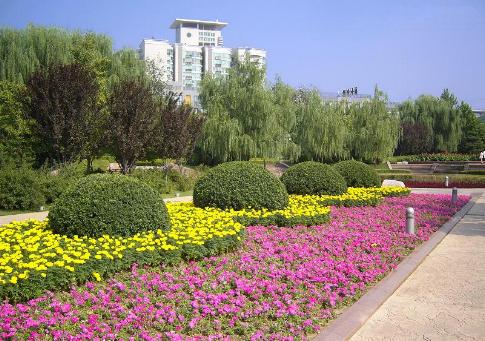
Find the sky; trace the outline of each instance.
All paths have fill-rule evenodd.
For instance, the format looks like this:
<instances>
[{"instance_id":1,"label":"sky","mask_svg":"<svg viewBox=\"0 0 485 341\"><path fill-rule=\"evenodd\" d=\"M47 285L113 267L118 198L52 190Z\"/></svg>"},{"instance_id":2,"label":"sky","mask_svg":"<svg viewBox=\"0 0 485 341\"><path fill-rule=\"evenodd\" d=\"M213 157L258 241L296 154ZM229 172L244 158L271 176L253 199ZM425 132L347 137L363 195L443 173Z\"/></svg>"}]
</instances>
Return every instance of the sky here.
<instances>
[{"instance_id":1,"label":"sky","mask_svg":"<svg viewBox=\"0 0 485 341\"><path fill-rule=\"evenodd\" d=\"M399 1L352 1L282 0L278 1L252 0L239 1L223 0L211 1L205 0L159 1L96 0L59 1L47 0L0 0L0 27L25 28L29 23L104 33L112 37L115 49L126 47L137 48L143 38L156 38L174 41L176 33L168 27L175 18L225 21L230 24L223 30L225 47L247 46L267 49L268 80L273 81L278 76L285 82L293 86L315 87L324 92L336 92L356 85L360 92L372 94L375 85L387 93L391 101L400 101L423 94L440 95L443 88L449 88L458 98L471 104L474 109L485 109L485 0L437 1L433 0Z\"/></svg>"}]
</instances>

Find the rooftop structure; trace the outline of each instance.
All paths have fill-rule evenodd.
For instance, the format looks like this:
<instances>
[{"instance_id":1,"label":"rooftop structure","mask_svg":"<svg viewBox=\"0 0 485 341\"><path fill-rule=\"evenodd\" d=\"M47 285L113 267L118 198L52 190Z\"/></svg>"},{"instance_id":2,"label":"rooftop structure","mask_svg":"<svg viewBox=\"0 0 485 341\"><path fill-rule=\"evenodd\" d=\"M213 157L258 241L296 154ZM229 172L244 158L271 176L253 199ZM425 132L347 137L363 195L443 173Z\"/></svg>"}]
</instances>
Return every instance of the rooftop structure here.
<instances>
[{"instance_id":1,"label":"rooftop structure","mask_svg":"<svg viewBox=\"0 0 485 341\"><path fill-rule=\"evenodd\" d=\"M223 40L221 30L228 24L217 21L209 21L185 19L175 19L169 28L175 29L176 37L175 42L188 45L199 46L223 46Z\"/></svg>"}]
</instances>

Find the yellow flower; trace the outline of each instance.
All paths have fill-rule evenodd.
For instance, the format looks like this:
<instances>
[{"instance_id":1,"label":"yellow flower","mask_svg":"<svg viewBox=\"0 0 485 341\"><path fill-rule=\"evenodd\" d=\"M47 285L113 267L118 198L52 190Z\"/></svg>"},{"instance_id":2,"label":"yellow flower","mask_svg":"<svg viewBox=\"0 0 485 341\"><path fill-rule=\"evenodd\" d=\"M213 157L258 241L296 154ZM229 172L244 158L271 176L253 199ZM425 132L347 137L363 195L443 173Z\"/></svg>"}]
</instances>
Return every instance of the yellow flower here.
<instances>
[{"instance_id":1,"label":"yellow flower","mask_svg":"<svg viewBox=\"0 0 485 341\"><path fill-rule=\"evenodd\" d=\"M99 273L98 272L94 272L92 273L93 275L97 281L101 281L102 278L101 277Z\"/></svg>"}]
</instances>

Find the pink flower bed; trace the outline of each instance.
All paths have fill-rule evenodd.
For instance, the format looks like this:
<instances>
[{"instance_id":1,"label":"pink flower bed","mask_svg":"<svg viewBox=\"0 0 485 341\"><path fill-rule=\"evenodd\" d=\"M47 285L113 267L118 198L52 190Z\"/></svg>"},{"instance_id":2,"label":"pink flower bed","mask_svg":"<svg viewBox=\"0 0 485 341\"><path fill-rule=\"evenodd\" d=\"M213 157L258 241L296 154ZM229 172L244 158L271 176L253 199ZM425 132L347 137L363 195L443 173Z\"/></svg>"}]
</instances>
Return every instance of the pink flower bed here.
<instances>
[{"instance_id":1,"label":"pink flower bed","mask_svg":"<svg viewBox=\"0 0 485 341\"><path fill-rule=\"evenodd\" d=\"M388 198L379 207L333 208L331 222L321 226L289 228L248 227L246 242L238 252L171 267L141 269L135 266L130 273L119 274L106 283L88 283L67 293L49 294L22 304L12 305L6 302L0 306L0 338L28 338L34 340L46 338L81 340L103 339L184 340L224 340L228 339L279 340L305 339L319 330L321 324L332 318L335 310L359 297L369 285L379 280L392 269L418 244L425 240L468 201L469 197L461 196L456 206L450 205L450 195L412 195L408 197ZM415 208L418 231L416 236L405 234L405 209L408 205Z\"/></svg>"}]
</instances>

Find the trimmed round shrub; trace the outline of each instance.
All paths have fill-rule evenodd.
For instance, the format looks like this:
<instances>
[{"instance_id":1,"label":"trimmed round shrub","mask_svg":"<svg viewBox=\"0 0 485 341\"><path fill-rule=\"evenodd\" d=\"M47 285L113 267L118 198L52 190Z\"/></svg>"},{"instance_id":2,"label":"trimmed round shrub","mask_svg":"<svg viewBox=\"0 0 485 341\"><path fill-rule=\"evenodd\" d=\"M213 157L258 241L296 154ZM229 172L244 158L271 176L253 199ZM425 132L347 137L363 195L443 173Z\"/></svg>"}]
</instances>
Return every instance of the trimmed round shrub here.
<instances>
[{"instance_id":1,"label":"trimmed round shrub","mask_svg":"<svg viewBox=\"0 0 485 341\"><path fill-rule=\"evenodd\" d=\"M345 160L347 161L342 161L334 165L334 167L345 179L349 187L380 187L381 183L380 177L374 169L365 163L353 160Z\"/></svg>"},{"instance_id":2,"label":"trimmed round shrub","mask_svg":"<svg viewBox=\"0 0 485 341\"><path fill-rule=\"evenodd\" d=\"M332 166L318 162L310 161L306 161L295 165L288 168L282 176L281 180L286 186L288 193L305 195L309 194L322 195L336 195L344 193L347 189L347 186L345 180Z\"/></svg>"},{"instance_id":3,"label":"trimmed round shrub","mask_svg":"<svg viewBox=\"0 0 485 341\"><path fill-rule=\"evenodd\" d=\"M123 175L105 174L95 174L83 178L69 188L55 201L48 215L50 228L57 233L71 236L75 235L84 236L98 237L104 234L119 236L130 236L140 232L159 229L168 230L170 226L169 218L166 206L159 194L148 186L135 179Z\"/></svg>"},{"instance_id":4,"label":"trimmed round shrub","mask_svg":"<svg viewBox=\"0 0 485 341\"><path fill-rule=\"evenodd\" d=\"M222 209L231 208L238 210L246 208L260 209L265 208L272 210L285 208L288 204L288 194L282 182L275 176L259 165L248 162L240 161L234 161L221 164L213 168L205 175L197 181L194 187L193 200L195 205L199 207L217 207Z\"/></svg>"}]
</instances>

